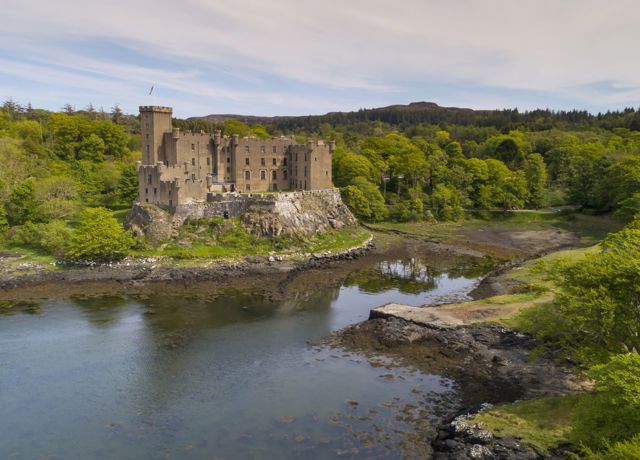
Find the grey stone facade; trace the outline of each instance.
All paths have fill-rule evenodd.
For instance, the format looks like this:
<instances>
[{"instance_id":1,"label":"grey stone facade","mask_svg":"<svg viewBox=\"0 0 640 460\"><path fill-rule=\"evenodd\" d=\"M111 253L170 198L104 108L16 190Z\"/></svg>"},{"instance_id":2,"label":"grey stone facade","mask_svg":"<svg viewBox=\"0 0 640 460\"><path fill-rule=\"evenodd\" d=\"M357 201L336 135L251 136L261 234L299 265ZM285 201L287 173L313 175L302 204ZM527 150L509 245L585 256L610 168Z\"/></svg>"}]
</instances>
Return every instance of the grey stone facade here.
<instances>
[{"instance_id":1,"label":"grey stone facade","mask_svg":"<svg viewBox=\"0 0 640 460\"><path fill-rule=\"evenodd\" d=\"M205 133L182 132L171 124L172 109L167 107L141 106L142 161L137 165L140 182L138 201L157 205L175 212L180 206L192 202L212 202L217 199L212 195L234 192L244 194L259 192L272 192L328 189L332 187L331 164L334 144L321 141L296 144L294 138L284 137L268 139L246 138L222 136L220 131Z\"/></svg>"}]
</instances>

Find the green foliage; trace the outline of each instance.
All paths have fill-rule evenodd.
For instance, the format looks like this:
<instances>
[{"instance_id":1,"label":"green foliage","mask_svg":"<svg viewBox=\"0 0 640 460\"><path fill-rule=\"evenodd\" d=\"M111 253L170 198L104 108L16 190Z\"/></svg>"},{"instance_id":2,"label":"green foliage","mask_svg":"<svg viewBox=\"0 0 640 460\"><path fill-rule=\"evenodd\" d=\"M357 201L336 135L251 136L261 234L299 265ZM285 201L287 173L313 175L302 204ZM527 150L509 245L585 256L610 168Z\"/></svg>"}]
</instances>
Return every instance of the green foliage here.
<instances>
[{"instance_id":1,"label":"green foliage","mask_svg":"<svg viewBox=\"0 0 640 460\"><path fill-rule=\"evenodd\" d=\"M334 159L336 174L333 179L335 184L338 186L345 186L351 183L355 178L360 177L370 181L376 179L374 172L374 168L372 164L365 156L351 153L348 153L334 157Z\"/></svg>"},{"instance_id":2,"label":"green foliage","mask_svg":"<svg viewBox=\"0 0 640 460\"><path fill-rule=\"evenodd\" d=\"M123 167L122 174L115 187L115 193L118 198L120 203L124 205L128 205L134 201L138 194L139 188L139 178L135 166L131 165Z\"/></svg>"},{"instance_id":3,"label":"green foliage","mask_svg":"<svg viewBox=\"0 0 640 460\"><path fill-rule=\"evenodd\" d=\"M40 205L34 194L34 179L27 179L15 188L9 196L5 205L8 222L11 226L20 225L30 221L37 222L41 220L42 216Z\"/></svg>"},{"instance_id":4,"label":"green foliage","mask_svg":"<svg viewBox=\"0 0 640 460\"><path fill-rule=\"evenodd\" d=\"M41 251L60 257L64 255L67 245L72 235L72 231L63 220L54 220L49 222L36 224L28 222L20 226L14 227L8 232L7 241L10 245L18 247L25 247Z\"/></svg>"},{"instance_id":5,"label":"green foliage","mask_svg":"<svg viewBox=\"0 0 640 460\"><path fill-rule=\"evenodd\" d=\"M384 202L384 198L376 186L362 177L356 177L351 182L351 184L359 189L367 200L371 213L368 221L377 222L386 219L388 212Z\"/></svg>"},{"instance_id":6,"label":"green foliage","mask_svg":"<svg viewBox=\"0 0 640 460\"><path fill-rule=\"evenodd\" d=\"M371 217L371 209L368 201L363 192L357 187L353 185L348 185L348 186L340 188L340 192L342 199L345 204L353 213L358 218L364 220L369 220Z\"/></svg>"},{"instance_id":7,"label":"green foliage","mask_svg":"<svg viewBox=\"0 0 640 460\"><path fill-rule=\"evenodd\" d=\"M65 254L66 259L74 262L81 261L102 262L118 260L124 258L135 242L131 234L123 229L119 222L115 219L110 211L104 208L87 208L83 213Z\"/></svg>"},{"instance_id":8,"label":"green foliage","mask_svg":"<svg viewBox=\"0 0 640 460\"><path fill-rule=\"evenodd\" d=\"M54 219L64 219L73 217L79 210L81 206L78 185L74 179L64 176L53 176L41 179L35 183L33 194L38 203L39 209L45 220Z\"/></svg>"},{"instance_id":9,"label":"green foliage","mask_svg":"<svg viewBox=\"0 0 640 460\"><path fill-rule=\"evenodd\" d=\"M442 184L438 184L431 196L431 208L436 219L446 221L456 221L463 217L464 212L461 206L461 199L459 191L455 188L446 186Z\"/></svg>"},{"instance_id":10,"label":"green foliage","mask_svg":"<svg viewBox=\"0 0 640 460\"><path fill-rule=\"evenodd\" d=\"M247 124L242 122L235 119L228 119L223 122L221 127L224 135L230 136L233 135L237 135L241 137L245 137L251 135L251 128Z\"/></svg>"},{"instance_id":11,"label":"green foliage","mask_svg":"<svg viewBox=\"0 0 640 460\"><path fill-rule=\"evenodd\" d=\"M5 231L9 228L9 225L5 209L4 204L0 202L0 235L3 235Z\"/></svg>"},{"instance_id":12,"label":"green foliage","mask_svg":"<svg viewBox=\"0 0 640 460\"><path fill-rule=\"evenodd\" d=\"M576 459L589 460L640 460L640 435L636 435L628 440L617 442L614 445L608 444L603 450L595 451L589 448L584 448L581 452L580 458L576 456Z\"/></svg>"},{"instance_id":13,"label":"green foliage","mask_svg":"<svg viewBox=\"0 0 640 460\"><path fill-rule=\"evenodd\" d=\"M524 172L527 183L529 198L527 204L535 208L541 207L544 203L544 198L547 180L547 169L542 156L537 153L532 153L526 159L524 165Z\"/></svg>"},{"instance_id":14,"label":"green foliage","mask_svg":"<svg viewBox=\"0 0 640 460\"><path fill-rule=\"evenodd\" d=\"M581 443L592 449L599 449L606 448L608 443L623 441L636 436L635 451L638 452L637 436L640 432L640 354L634 352L630 353L614 355L606 364L593 367L589 375L596 380L595 393L589 397L582 399L577 406L574 419L574 429L572 436L576 443ZM617 446L616 450L625 449L633 449L633 445Z\"/></svg>"},{"instance_id":15,"label":"green foliage","mask_svg":"<svg viewBox=\"0 0 640 460\"><path fill-rule=\"evenodd\" d=\"M255 124L257 125L253 125L250 129L251 134L256 137L262 139L268 139L271 137L264 127L259 124Z\"/></svg>"}]
</instances>

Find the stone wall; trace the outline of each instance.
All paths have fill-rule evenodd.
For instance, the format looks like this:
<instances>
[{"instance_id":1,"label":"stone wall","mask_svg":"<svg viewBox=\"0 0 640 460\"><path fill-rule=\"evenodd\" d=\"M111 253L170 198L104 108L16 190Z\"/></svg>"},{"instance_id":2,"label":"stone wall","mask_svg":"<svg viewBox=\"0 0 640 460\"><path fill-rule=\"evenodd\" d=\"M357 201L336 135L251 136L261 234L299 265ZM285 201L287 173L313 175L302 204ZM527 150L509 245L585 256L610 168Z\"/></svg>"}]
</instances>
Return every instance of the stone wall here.
<instances>
[{"instance_id":1,"label":"stone wall","mask_svg":"<svg viewBox=\"0 0 640 460\"><path fill-rule=\"evenodd\" d=\"M356 225L357 221L341 199L338 188L323 190L301 191L272 194L239 194L235 193L217 194L209 193L206 201L197 201L179 204L170 218L154 219L154 216L165 216L167 213L150 212L146 203L135 203L129 221L129 226L135 230L143 232L149 236L175 234L181 225L188 219L222 217L227 213L229 217L240 218L246 229L259 236L277 236L283 234L300 234L320 232Z\"/></svg>"}]
</instances>

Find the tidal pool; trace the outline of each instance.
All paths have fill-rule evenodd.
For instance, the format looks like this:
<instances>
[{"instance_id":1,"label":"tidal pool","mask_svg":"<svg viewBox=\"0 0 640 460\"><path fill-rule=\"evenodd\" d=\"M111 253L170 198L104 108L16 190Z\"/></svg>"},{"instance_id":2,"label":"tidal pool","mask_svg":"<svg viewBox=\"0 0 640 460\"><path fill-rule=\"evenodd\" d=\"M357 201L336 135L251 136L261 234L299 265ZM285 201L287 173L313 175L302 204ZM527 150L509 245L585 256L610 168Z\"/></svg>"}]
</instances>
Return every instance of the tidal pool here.
<instances>
[{"instance_id":1,"label":"tidal pool","mask_svg":"<svg viewBox=\"0 0 640 460\"><path fill-rule=\"evenodd\" d=\"M383 358L360 355L322 345L322 339L334 331L367 318L370 309L390 301L416 305L463 299L479 280L479 269L468 262L443 270L434 268L428 259L405 258L377 261L346 274L338 285L324 286L321 273L305 292L291 292L282 298L268 295L248 278L245 289L223 290L203 297L196 287L165 289L157 295L126 294L0 305L0 459L226 459L416 458L428 455L429 447L423 435L439 421L456 398L454 381L392 364Z\"/></svg>"}]
</instances>

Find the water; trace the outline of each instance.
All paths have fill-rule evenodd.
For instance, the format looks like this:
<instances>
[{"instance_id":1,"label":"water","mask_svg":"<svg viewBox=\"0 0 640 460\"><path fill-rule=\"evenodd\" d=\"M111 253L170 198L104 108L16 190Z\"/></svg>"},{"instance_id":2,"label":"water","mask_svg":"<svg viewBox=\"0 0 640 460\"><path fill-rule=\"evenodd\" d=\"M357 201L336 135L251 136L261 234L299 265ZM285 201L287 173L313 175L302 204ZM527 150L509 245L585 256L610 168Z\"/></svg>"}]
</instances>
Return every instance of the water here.
<instances>
[{"instance_id":1,"label":"water","mask_svg":"<svg viewBox=\"0 0 640 460\"><path fill-rule=\"evenodd\" d=\"M319 344L322 338L343 327L366 319L371 308L391 301L418 305L445 300L463 299L477 281L478 272L458 266L446 271L435 270L426 260L398 259L377 261L346 274L338 286L324 285L320 276L311 287L279 298L249 285L246 290L229 290L204 297L196 287L155 295L133 295L44 301L32 304L6 304L0 310L0 459L231 459L415 458L429 452L423 436L439 419L442 409L455 397L454 382L439 376L422 374L413 369L393 366L382 357L367 357Z\"/></svg>"}]
</instances>

